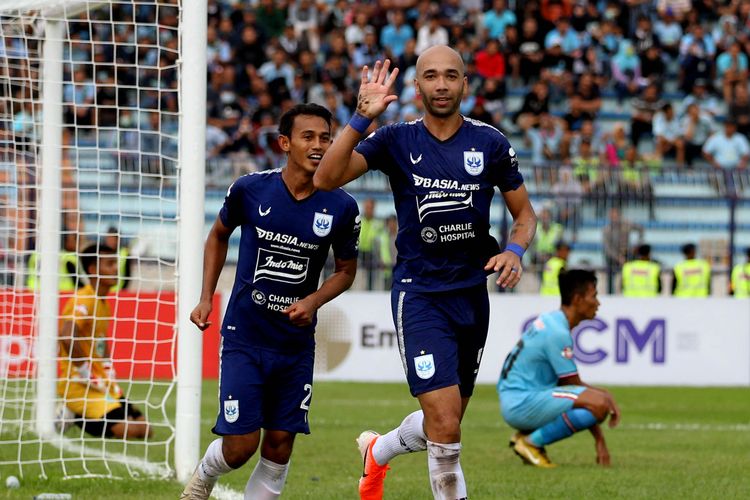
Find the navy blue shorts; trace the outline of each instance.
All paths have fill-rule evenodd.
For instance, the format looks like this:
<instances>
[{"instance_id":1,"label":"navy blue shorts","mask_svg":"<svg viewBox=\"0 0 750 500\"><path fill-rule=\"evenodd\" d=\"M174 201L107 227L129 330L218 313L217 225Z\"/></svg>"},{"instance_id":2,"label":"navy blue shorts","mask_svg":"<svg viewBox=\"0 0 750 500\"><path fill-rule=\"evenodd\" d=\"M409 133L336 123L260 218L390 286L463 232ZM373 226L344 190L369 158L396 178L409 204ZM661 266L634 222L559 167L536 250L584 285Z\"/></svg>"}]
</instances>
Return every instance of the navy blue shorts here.
<instances>
[{"instance_id":1,"label":"navy blue shorts","mask_svg":"<svg viewBox=\"0 0 750 500\"><path fill-rule=\"evenodd\" d=\"M314 349L293 353L279 352L260 348L234 347L223 343L220 356L219 414L213 432L219 435L240 435L250 433L262 428L268 430L279 430L295 433L309 434L308 411L311 404L314 360Z\"/></svg>"},{"instance_id":2,"label":"navy blue shorts","mask_svg":"<svg viewBox=\"0 0 750 500\"><path fill-rule=\"evenodd\" d=\"M489 321L489 300L486 285L482 284L472 288L442 292L417 292L393 290L391 294L392 309L398 340L401 359L410 389L413 396L458 384L462 396L467 397L472 395L488 331Z\"/></svg>"}]
</instances>

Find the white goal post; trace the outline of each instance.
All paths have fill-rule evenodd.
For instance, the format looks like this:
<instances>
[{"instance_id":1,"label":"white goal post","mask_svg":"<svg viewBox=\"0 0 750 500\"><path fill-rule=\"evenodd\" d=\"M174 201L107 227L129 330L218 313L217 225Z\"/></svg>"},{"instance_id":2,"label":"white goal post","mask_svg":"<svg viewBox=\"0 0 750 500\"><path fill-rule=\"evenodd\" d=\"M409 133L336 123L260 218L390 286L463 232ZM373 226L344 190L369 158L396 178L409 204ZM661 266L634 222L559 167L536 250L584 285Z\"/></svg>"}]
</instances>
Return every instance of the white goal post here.
<instances>
[{"instance_id":1,"label":"white goal post","mask_svg":"<svg viewBox=\"0 0 750 500\"><path fill-rule=\"evenodd\" d=\"M202 276L202 243L204 239L206 48L206 1L183 0L0 0L0 279L0 473L62 474L67 477L145 475L172 476L187 481L199 458L202 337L188 317L199 298ZM62 402L58 388L58 329L61 305L73 292L62 285L67 254L79 255L85 242L101 241L113 235L112 226L117 227L118 259L135 269L128 276L129 291L114 294L109 343L122 342L133 354L122 362L126 373L117 370L117 382L153 425L155 438L136 443L101 439L99 444L83 433L56 427L56 410ZM149 324L125 316L124 310L153 316ZM117 337L118 327L129 327L133 336L123 341ZM71 277L75 284L86 280L80 266ZM2 452L10 444L18 446L14 453ZM142 330L156 333L142 338ZM133 245L123 254L128 239Z\"/></svg>"}]
</instances>

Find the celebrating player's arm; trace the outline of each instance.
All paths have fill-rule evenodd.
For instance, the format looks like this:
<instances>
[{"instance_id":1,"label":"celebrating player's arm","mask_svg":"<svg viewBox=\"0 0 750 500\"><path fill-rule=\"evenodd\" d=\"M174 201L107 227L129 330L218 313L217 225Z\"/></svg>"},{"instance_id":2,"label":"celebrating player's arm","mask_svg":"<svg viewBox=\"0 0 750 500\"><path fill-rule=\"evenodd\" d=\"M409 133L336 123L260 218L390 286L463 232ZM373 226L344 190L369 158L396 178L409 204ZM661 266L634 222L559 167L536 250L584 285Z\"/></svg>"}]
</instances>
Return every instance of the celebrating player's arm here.
<instances>
[{"instance_id":1,"label":"celebrating player's arm","mask_svg":"<svg viewBox=\"0 0 750 500\"><path fill-rule=\"evenodd\" d=\"M208 319L211 312L213 298L220 274L226 260L230 238L234 228L230 228L224 225L220 216L217 216L207 238L204 249L203 281L200 299L198 304L191 313L190 319L202 332L212 324Z\"/></svg>"},{"instance_id":2,"label":"celebrating player's arm","mask_svg":"<svg viewBox=\"0 0 750 500\"><path fill-rule=\"evenodd\" d=\"M292 304L282 312L287 315L292 323L298 326L305 326L311 324L317 310L323 305L336 297L351 287L355 278L357 266L357 258L347 259L335 258L334 269L334 273L324 281L319 289L302 299Z\"/></svg>"},{"instance_id":3,"label":"celebrating player's arm","mask_svg":"<svg viewBox=\"0 0 750 500\"><path fill-rule=\"evenodd\" d=\"M537 225L537 219L525 187L523 184L516 189L502 193L513 220L508 244L503 252L490 258L485 267L486 271L500 272L495 284L505 288L513 288L519 283L523 272L521 260L523 254L533 241Z\"/></svg>"},{"instance_id":4,"label":"celebrating player's arm","mask_svg":"<svg viewBox=\"0 0 750 500\"><path fill-rule=\"evenodd\" d=\"M383 63L377 60L370 76L368 66L363 67L356 111L353 117L329 148L320 163L313 179L316 189L330 190L342 186L364 174L368 170L366 158L354 149L370 126L373 120L383 113L389 104L398 99L397 95L391 93L391 87L395 82L399 70L395 67L389 75L390 60L386 59Z\"/></svg>"}]
</instances>

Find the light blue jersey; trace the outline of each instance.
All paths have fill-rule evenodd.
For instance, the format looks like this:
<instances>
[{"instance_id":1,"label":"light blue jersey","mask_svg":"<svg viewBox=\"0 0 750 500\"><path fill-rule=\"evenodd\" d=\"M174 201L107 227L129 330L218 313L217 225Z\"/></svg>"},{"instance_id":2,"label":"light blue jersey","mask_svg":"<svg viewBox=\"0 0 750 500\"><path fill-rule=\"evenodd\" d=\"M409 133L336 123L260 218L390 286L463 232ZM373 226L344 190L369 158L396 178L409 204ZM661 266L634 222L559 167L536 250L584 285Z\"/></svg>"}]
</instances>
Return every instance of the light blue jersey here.
<instances>
[{"instance_id":1,"label":"light blue jersey","mask_svg":"<svg viewBox=\"0 0 750 500\"><path fill-rule=\"evenodd\" d=\"M561 310L540 315L523 334L521 339L511 351L505 360L497 387L500 394L501 411L504 418L509 425L519 430L530 431L545 425L573 407L575 401L580 393L586 390L585 386L558 386L560 378L577 374L578 370L573 358L573 343L567 318Z\"/></svg>"},{"instance_id":2,"label":"light blue jersey","mask_svg":"<svg viewBox=\"0 0 750 500\"><path fill-rule=\"evenodd\" d=\"M504 363L498 384L498 391L536 391L557 387L559 378L576 374L578 370L573 358L573 343L567 319L561 309L553 312L540 315L523 334L521 339L508 355Z\"/></svg>"}]
</instances>

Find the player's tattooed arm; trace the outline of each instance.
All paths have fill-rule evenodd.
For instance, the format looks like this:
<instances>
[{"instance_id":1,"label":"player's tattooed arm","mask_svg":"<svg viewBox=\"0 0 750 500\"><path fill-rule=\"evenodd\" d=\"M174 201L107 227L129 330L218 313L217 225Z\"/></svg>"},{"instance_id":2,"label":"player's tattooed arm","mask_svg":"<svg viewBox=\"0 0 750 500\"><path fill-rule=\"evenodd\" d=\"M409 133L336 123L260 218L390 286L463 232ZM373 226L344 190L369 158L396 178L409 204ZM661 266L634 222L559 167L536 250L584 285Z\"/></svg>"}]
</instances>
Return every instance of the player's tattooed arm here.
<instances>
[{"instance_id":1,"label":"player's tattooed arm","mask_svg":"<svg viewBox=\"0 0 750 500\"><path fill-rule=\"evenodd\" d=\"M535 225L532 227L526 223L521 221L515 221L511 228L509 240L520 245L525 249L529 247L534 236L536 229Z\"/></svg>"}]
</instances>

